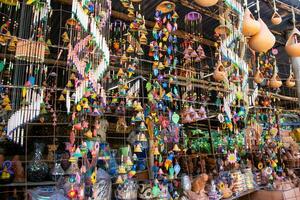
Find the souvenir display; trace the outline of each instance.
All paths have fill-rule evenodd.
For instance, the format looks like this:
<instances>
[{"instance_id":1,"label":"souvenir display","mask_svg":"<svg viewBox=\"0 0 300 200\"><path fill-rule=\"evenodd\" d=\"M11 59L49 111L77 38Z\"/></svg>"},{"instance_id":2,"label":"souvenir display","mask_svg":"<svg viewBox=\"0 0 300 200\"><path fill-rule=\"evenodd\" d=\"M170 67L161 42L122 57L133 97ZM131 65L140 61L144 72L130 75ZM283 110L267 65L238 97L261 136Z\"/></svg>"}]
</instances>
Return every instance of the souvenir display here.
<instances>
[{"instance_id":1,"label":"souvenir display","mask_svg":"<svg viewBox=\"0 0 300 200\"><path fill-rule=\"evenodd\" d=\"M0 186L4 199L22 199L26 196L31 199L124 200L144 199L177 200L262 199L269 199L266 194L279 195L287 199L296 199L300 196L299 187L300 149L299 108L300 82L299 33L296 21L300 12L295 3L287 2L250 0L241 2L233 0L155 1L132 0L40 1L31 0L24 2L0 0Z\"/></svg>"}]
</instances>

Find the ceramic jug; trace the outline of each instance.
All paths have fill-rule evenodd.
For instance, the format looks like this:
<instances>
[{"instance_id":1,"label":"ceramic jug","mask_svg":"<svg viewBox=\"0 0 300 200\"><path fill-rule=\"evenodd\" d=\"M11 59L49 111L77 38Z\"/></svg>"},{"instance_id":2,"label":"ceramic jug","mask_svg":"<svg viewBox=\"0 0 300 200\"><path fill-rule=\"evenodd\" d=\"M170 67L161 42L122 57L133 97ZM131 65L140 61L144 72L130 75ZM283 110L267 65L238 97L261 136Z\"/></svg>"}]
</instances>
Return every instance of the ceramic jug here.
<instances>
[{"instance_id":1,"label":"ceramic jug","mask_svg":"<svg viewBox=\"0 0 300 200\"><path fill-rule=\"evenodd\" d=\"M260 31L261 26L259 22L258 21L254 19L254 17L248 8L246 8L243 19L242 31L243 35L248 36L252 36L256 34Z\"/></svg>"},{"instance_id":2,"label":"ceramic jug","mask_svg":"<svg viewBox=\"0 0 300 200\"><path fill-rule=\"evenodd\" d=\"M257 52L266 52L274 46L276 40L275 37L268 28L266 24L261 20L263 19L260 19L258 20L261 26L260 31L249 40L249 44L250 48Z\"/></svg>"},{"instance_id":3,"label":"ceramic jug","mask_svg":"<svg viewBox=\"0 0 300 200\"><path fill-rule=\"evenodd\" d=\"M299 38L300 34L300 33L298 29L296 28L294 28L291 33L286 43L285 49L288 55L292 57L299 57L300 55L300 44L297 40L297 35Z\"/></svg>"}]
</instances>

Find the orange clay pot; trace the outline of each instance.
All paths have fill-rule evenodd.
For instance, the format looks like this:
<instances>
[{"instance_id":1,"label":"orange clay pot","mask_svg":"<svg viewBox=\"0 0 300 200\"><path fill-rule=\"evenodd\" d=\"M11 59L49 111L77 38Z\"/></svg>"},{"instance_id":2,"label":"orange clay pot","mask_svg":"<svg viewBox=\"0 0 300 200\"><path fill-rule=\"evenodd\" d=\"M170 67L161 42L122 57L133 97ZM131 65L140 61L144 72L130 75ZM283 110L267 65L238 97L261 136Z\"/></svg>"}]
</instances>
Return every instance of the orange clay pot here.
<instances>
[{"instance_id":1,"label":"orange clay pot","mask_svg":"<svg viewBox=\"0 0 300 200\"><path fill-rule=\"evenodd\" d=\"M271 20L272 24L277 25L278 25L282 22L282 18L279 14L278 12L274 12L271 18Z\"/></svg>"},{"instance_id":2,"label":"orange clay pot","mask_svg":"<svg viewBox=\"0 0 300 200\"><path fill-rule=\"evenodd\" d=\"M244 36L252 36L256 34L260 31L261 24L256 20L248 8L246 8L243 19L242 32Z\"/></svg>"},{"instance_id":3,"label":"orange clay pot","mask_svg":"<svg viewBox=\"0 0 300 200\"><path fill-rule=\"evenodd\" d=\"M268 28L266 24L261 20L263 19L260 19L258 20L261 26L260 31L249 40L249 44L250 48L257 52L266 52L273 47L276 41L276 39L275 37Z\"/></svg>"},{"instance_id":4,"label":"orange clay pot","mask_svg":"<svg viewBox=\"0 0 300 200\"><path fill-rule=\"evenodd\" d=\"M214 5L217 4L218 0L194 0L194 2L203 7L209 7Z\"/></svg>"},{"instance_id":5,"label":"orange clay pot","mask_svg":"<svg viewBox=\"0 0 300 200\"><path fill-rule=\"evenodd\" d=\"M286 43L285 49L288 55L292 57L299 57L300 55L300 44L295 37L300 36L300 33L298 29L296 28L294 28L289 37Z\"/></svg>"},{"instance_id":6,"label":"orange clay pot","mask_svg":"<svg viewBox=\"0 0 300 200\"><path fill-rule=\"evenodd\" d=\"M227 72L226 74L226 72L224 67L221 62L219 62L213 74L213 76L215 80L220 82L221 81L225 80Z\"/></svg>"}]
</instances>

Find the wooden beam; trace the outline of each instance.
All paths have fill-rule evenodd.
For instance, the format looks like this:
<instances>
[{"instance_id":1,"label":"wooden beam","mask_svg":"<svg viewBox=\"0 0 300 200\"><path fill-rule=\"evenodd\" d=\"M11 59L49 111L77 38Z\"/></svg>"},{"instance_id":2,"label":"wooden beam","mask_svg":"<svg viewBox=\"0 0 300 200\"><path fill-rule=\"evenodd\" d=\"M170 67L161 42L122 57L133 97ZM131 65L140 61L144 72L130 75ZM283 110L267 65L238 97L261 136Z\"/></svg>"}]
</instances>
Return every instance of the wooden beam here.
<instances>
[{"instance_id":1,"label":"wooden beam","mask_svg":"<svg viewBox=\"0 0 300 200\"><path fill-rule=\"evenodd\" d=\"M200 42L205 45L210 46L215 46L215 42L198 36L194 36L186 32L181 30L178 30L174 33L177 37L187 39L191 37L195 40ZM112 17L123 20L129 22L133 21L135 19L132 17L130 17L126 14L118 11L112 10ZM155 26L155 22L151 21L145 20L145 24L147 27L152 28Z\"/></svg>"},{"instance_id":2,"label":"wooden beam","mask_svg":"<svg viewBox=\"0 0 300 200\"><path fill-rule=\"evenodd\" d=\"M45 58L43 63L47 65L52 65L63 66L67 66L67 62L62 60L49 59ZM0 53L0 59L4 59L5 58L12 61L15 60L16 60L15 57L15 55L11 54L6 54Z\"/></svg>"},{"instance_id":3,"label":"wooden beam","mask_svg":"<svg viewBox=\"0 0 300 200\"><path fill-rule=\"evenodd\" d=\"M199 6L194 3L190 3L193 1L189 0L180 0L180 3L184 6L188 8L192 9L196 11L201 12L201 14L207 15L208 16L214 19L219 20L220 18L220 16L219 15L212 12Z\"/></svg>"}]
</instances>

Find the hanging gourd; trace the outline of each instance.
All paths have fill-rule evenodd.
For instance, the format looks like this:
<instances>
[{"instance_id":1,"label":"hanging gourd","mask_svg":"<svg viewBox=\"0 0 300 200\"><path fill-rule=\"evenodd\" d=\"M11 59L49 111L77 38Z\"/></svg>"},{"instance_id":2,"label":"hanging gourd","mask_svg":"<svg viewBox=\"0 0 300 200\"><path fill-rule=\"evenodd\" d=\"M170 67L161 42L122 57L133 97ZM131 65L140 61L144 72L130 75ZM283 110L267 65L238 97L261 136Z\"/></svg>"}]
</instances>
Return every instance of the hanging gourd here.
<instances>
[{"instance_id":1,"label":"hanging gourd","mask_svg":"<svg viewBox=\"0 0 300 200\"><path fill-rule=\"evenodd\" d=\"M245 11L243 19L242 30L243 35L246 36L252 36L256 34L260 31L261 26L260 24L254 17L248 8L246 8Z\"/></svg>"},{"instance_id":2,"label":"hanging gourd","mask_svg":"<svg viewBox=\"0 0 300 200\"><path fill-rule=\"evenodd\" d=\"M282 81L281 81L279 76L278 73L277 68L276 61L275 59L274 71L273 75L270 80L269 85L271 88L276 89L280 88L282 85Z\"/></svg>"},{"instance_id":3,"label":"hanging gourd","mask_svg":"<svg viewBox=\"0 0 300 200\"><path fill-rule=\"evenodd\" d=\"M218 3L218 0L194 0L196 4L197 3L199 5L204 7L208 7L213 6Z\"/></svg>"},{"instance_id":4,"label":"hanging gourd","mask_svg":"<svg viewBox=\"0 0 300 200\"><path fill-rule=\"evenodd\" d=\"M257 0L257 7L259 18L258 20L260 24L260 31L249 40L249 45L251 49L257 52L266 52L271 49L274 45L276 41L276 39L275 37L268 28L267 26L260 17L259 8L259 1Z\"/></svg>"},{"instance_id":5,"label":"hanging gourd","mask_svg":"<svg viewBox=\"0 0 300 200\"><path fill-rule=\"evenodd\" d=\"M299 57L300 55L300 43L298 41L297 37L299 37L300 36L300 32L299 31L296 27L295 16L294 10L292 10L293 16L293 21L294 27L286 43L285 48L285 49L287 53L290 57Z\"/></svg>"},{"instance_id":6,"label":"hanging gourd","mask_svg":"<svg viewBox=\"0 0 300 200\"><path fill-rule=\"evenodd\" d=\"M271 19L272 24L277 25L279 25L282 21L282 19L278 12L274 12Z\"/></svg>"},{"instance_id":7,"label":"hanging gourd","mask_svg":"<svg viewBox=\"0 0 300 200\"><path fill-rule=\"evenodd\" d=\"M277 11L276 3L275 0L273 0L274 8L274 12L271 18L271 20L272 24L277 25L278 25L282 22L282 18Z\"/></svg>"},{"instance_id":8,"label":"hanging gourd","mask_svg":"<svg viewBox=\"0 0 300 200\"><path fill-rule=\"evenodd\" d=\"M257 67L256 74L255 72L254 79L255 83L259 84L263 82L264 78L264 77L261 71L260 70L260 64L259 59L258 57Z\"/></svg>"},{"instance_id":9,"label":"hanging gourd","mask_svg":"<svg viewBox=\"0 0 300 200\"><path fill-rule=\"evenodd\" d=\"M286 86L289 88L291 88L295 86L296 84L296 83L293 71L292 70L292 66L290 66L290 74L286 81Z\"/></svg>"},{"instance_id":10,"label":"hanging gourd","mask_svg":"<svg viewBox=\"0 0 300 200\"><path fill-rule=\"evenodd\" d=\"M213 78L217 81L219 82L225 80L227 78L227 74L225 69L222 63L220 62L222 61L219 61L213 74Z\"/></svg>"}]
</instances>

